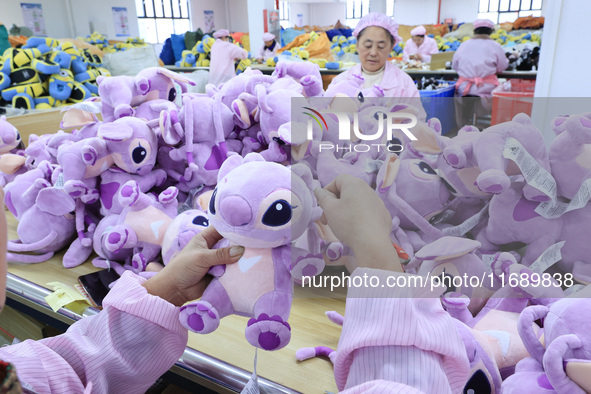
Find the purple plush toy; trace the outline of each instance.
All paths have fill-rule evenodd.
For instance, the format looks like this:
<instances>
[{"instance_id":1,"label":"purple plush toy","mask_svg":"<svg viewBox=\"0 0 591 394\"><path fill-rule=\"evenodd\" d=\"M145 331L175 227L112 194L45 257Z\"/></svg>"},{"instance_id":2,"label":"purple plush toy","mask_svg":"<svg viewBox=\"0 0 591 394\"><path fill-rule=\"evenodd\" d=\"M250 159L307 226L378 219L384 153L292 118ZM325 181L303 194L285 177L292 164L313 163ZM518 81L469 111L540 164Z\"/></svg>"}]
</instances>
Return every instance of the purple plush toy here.
<instances>
[{"instance_id":1,"label":"purple plush toy","mask_svg":"<svg viewBox=\"0 0 591 394\"><path fill-rule=\"evenodd\" d=\"M109 122L127 116L134 116L135 112L135 107L147 101L158 99L163 99L180 104L180 95L187 91L187 84L195 86L195 83L189 79L181 75L160 67L151 67L143 70L134 77L127 76L107 77L101 77L97 78L99 94L102 100L102 113L104 122Z\"/></svg>"},{"instance_id":2,"label":"purple plush toy","mask_svg":"<svg viewBox=\"0 0 591 394\"><path fill-rule=\"evenodd\" d=\"M312 194L304 182L287 168L275 163L265 162L260 155L251 152L244 159L236 155L232 156L223 164L218 176L219 181L210 201L210 223L233 245L243 245L246 249L240 261L233 265L216 267L210 271L214 277L200 300L182 307L180 318L183 325L194 332L205 334L217 330L221 318L233 314L250 317L246 330L246 339L254 346L267 350L277 350L287 345L291 336L291 328L287 322L291 307L293 288L292 270L303 271L306 275L306 268L291 267L291 241L302 234L310 222L312 213Z\"/></svg>"},{"instance_id":3,"label":"purple plush toy","mask_svg":"<svg viewBox=\"0 0 591 394\"><path fill-rule=\"evenodd\" d=\"M273 76L279 78L290 77L301 84L304 88L304 95L307 97L318 97L323 95L324 91L322 81L322 77L320 73L320 69L318 65L308 61L300 62L293 62L281 61L276 64Z\"/></svg>"}]
</instances>

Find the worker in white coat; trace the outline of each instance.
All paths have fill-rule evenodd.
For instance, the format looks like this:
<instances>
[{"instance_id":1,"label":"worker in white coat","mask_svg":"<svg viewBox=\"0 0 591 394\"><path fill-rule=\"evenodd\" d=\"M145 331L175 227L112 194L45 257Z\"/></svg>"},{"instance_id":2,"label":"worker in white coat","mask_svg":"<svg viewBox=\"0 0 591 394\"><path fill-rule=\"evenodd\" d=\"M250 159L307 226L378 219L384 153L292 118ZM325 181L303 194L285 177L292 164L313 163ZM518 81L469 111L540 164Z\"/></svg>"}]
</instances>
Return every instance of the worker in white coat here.
<instances>
[{"instance_id":1,"label":"worker in white coat","mask_svg":"<svg viewBox=\"0 0 591 394\"><path fill-rule=\"evenodd\" d=\"M281 46L277 42L275 36L271 33L263 33L263 38L264 44L259 51L259 55L258 60L261 61L265 61L269 58L275 57L277 50Z\"/></svg>"}]
</instances>

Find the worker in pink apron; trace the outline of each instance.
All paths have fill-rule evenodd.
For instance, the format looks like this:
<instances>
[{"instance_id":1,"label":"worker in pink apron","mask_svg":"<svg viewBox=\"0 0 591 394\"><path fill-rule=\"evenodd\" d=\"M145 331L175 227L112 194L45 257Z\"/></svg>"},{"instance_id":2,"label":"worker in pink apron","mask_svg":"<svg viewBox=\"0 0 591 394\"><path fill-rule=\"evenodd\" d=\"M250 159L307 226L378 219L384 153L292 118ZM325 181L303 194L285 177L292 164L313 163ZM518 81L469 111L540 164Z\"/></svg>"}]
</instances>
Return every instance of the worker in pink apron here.
<instances>
[{"instance_id":1,"label":"worker in pink apron","mask_svg":"<svg viewBox=\"0 0 591 394\"><path fill-rule=\"evenodd\" d=\"M424 63L430 63L431 59L431 55L439 52L437 44L433 38L426 36L426 31L425 27L421 25L411 30L411 39L407 40L403 52L403 60L407 62L410 60L418 60Z\"/></svg>"},{"instance_id":2,"label":"worker in pink apron","mask_svg":"<svg viewBox=\"0 0 591 394\"><path fill-rule=\"evenodd\" d=\"M492 21L485 19L478 19L473 23L474 27L474 34L473 38L462 43L454 55L452 62L452 68L457 71L459 78L456 84L457 96L469 96L492 97L491 93L494 88L500 84L495 73L504 71L507 67L509 62L501 45L490 38L490 34L494 31L494 25Z\"/></svg>"},{"instance_id":3,"label":"worker in pink apron","mask_svg":"<svg viewBox=\"0 0 591 394\"><path fill-rule=\"evenodd\" d=\"M211 55L209 81L210 84L218 85L227 81L236 75L235 66L235 60L248 58L248 52L237 45L230 42L229 30L222 29L215 32L213 35L216 40L211 49Z\"/></svg>"}]
</instances>

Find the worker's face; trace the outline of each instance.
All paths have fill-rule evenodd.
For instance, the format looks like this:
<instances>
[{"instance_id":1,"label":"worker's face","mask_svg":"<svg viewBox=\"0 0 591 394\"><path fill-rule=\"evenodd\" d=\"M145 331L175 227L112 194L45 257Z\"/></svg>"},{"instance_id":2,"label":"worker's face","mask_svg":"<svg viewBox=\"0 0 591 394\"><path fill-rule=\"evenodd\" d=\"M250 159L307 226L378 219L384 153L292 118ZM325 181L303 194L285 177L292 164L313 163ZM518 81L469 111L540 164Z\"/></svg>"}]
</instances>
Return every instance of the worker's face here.
<instances>
[{"instance_id":1,"label":"worker's face","mask_svg":"<svg viewBox=\"0 0 591 394\"><path fill-rule=\"evenodd\" d=\"M264 41L264 43L266 47L270 47L273 44L274 40L270 40L268 41Z\"/></svg>"},{"instance_id":2,"label":"worker's face","mask_svg":"<svg viewBox=\"0 0 591 394\"><path fill-rule=\"evenodd\" d=\"M363 30L361 36L358 40L357 46L357 50L362 65L365 70L372 72L380 70L385 64L392 49L393 45L385 29L380 27L372 26Z\"/></svg>"},{"instance_id":3,"label":"worker's face","mask_svg":"<svg viewBox=\"0 0 591 394\"><path fill-rule=\"evenodd\" d=\"M230 41L230 37L228 36L227 36L220 38L222 41Z\"/></svg>"},{"instance_id":4,"label":"worker's face","mask_svg":"<svg viewBox=\"0 0 591 394\"><path fill-rule=\"evenodd\" d=\"M412 39L414 43L418 46L420 46L424 41L424 36L412 36Z\"/></svg>"}]
</instances>

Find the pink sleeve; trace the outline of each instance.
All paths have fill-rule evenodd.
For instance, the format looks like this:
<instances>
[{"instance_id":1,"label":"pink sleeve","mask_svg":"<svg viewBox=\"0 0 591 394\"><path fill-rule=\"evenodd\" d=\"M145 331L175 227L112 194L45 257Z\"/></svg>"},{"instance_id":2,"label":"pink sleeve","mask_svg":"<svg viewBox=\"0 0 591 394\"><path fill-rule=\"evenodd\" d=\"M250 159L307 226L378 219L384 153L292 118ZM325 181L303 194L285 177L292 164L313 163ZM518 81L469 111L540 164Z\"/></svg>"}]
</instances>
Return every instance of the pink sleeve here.
<instances>
[{"instance_id":1,"label":"pink sleeve","mask_svg":"<svg viewBox=\"0 0 591 394\"><path fill-rule=\"evenodd\" d=\"M498 48L497 53L498 51L497 58L497 72L502 72L506 70L509 64L509 61L506 56L505 53L504 49L498 43Z\"/></svg>"},{"instance_id":2,"label":"pink sleeve","mask_svg":"<svg viewBox=\"0 0 591 394\"><path fill-rule=\"evenodd\" d=\"M160 298L148 294L142 284L145 279L127 271L115 285L103 302L105 309L98 314L76 322L62 335L37 341L28 340L16 345L0 349L0 358L14 364L20 381L32 387L37 393L64 392L82 392L92 384L92 392L143 393L179 359L186 347L188 335L179 320L179 309Z\"/></svg>"},{"instance_id":3,"label":"pink sleeve","mask_svg":"<svg viewBox=\"0 0 591 394\"><path fill-rule=\"evenodd\" d=\"M410 40L407 40L403 50L403 61L407 62L410 60L409 56L415 52L410 51L414 49L416 52L416 48L413 48L413 43L412 39L408 39Z\"/></svg>"},{"instance_id":4,"label":"pink sleeve","mask_svg":"<svg viewBox=\"0 0 591 394\"><path fill-rule=\"evenodd\" d=\"M399 392L452 393L461 392L468 378L469 364L464 345L449 314L443 310L438 296L441 291L432 292L427 288L407 286L403 287L351 287L348 292L343 329L334 364L335 379L339 390L344 390L348 393L365 392L362 387L393 387L395 392ZM363 277L368 284L371 277L378 277L381 284L388 283L386 278L402 277L406 280L417 276L380 270L358 268L351 276L351 283L363 283Z\"/></svg>"},{"instance_id":5,"label":"pink sleeve","mask_svg":"<svg viewBox=\"0 0 591 394\"><path fill-rule=\"evenodd\" d=\"M426 49L426 53L422 55L422 59L424 63L430 63L431 59L431 55L439 52L436 41L433 39L431 39L427 42L428 46ZM427 37L425 38L429 38L431 37Z\"/></svg>"},{"instance_id":6,"label":"pink sleeve","mask_svg":"<svg viewBox=\"0 0 591 394\"><path fill-rule=\"evenodd\" d=\"M244 59L248 58L248 52L242 48L237 45L233 44L231 44L231 45L236 48L232 48L231 55L232 55L234 59Z\"/></svg>"}]
</instances>

